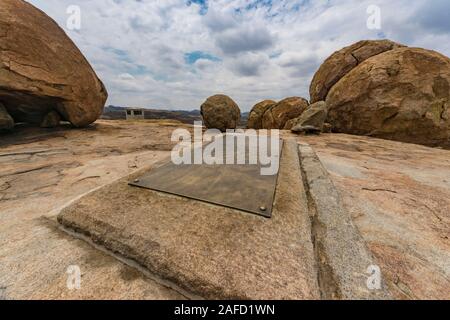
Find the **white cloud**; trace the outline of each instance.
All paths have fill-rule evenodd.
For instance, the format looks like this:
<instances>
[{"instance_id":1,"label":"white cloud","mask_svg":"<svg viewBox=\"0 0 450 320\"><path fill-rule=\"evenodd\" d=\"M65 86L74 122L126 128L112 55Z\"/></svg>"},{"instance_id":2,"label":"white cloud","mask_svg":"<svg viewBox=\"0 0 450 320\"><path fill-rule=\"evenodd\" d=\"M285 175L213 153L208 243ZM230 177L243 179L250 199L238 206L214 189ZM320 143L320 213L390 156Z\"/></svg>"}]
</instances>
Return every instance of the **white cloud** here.
<instances>
[{"instance_id":1,"label":"white cloud","mask_svg":"<svg viewBox=\"0 0 450 320\"><path fill-rule=\"evenodd\" d=\"M236 100L243 110L249 110L253 104L264 99L281 99L288 96L300 96L309 97L308 91L310 80L322 61L333 52L358 40L385 37L413 46L421 46L450 55L450 33L448 21L442 13L436 18L436 13L449 12L449 0L428 0L320 0L316 1L294 0L253 1L247 0L210 0L207 7L181 0L28 0L56 20L66 31L86 56L105 84L110 95L108 103L126 106L142 106L152 108L185 109L195 109L210 95L217 93L226 93ZM80 5L82 16L82 29L77 31L66 30L67 7L74 4ZM368 30L366 26L367 15L366 10L371 3L380 6L382 15L382 30ZM208 54L191 63L186 62L186 53L201 52ZM218 59L206 59L207 55Z\"/></svg>"},{"instance_id":2,"label":"white cloud","mask_svg":"<svg viewBox=\"0 0 450 320\"><path fill-rule=\"evenodd\" d=\"M120 74L118 78L121 80L127 81L128 80L135 80L135 77L128 73L122 73L124 74Z\"/></svg>"}]
</instances>

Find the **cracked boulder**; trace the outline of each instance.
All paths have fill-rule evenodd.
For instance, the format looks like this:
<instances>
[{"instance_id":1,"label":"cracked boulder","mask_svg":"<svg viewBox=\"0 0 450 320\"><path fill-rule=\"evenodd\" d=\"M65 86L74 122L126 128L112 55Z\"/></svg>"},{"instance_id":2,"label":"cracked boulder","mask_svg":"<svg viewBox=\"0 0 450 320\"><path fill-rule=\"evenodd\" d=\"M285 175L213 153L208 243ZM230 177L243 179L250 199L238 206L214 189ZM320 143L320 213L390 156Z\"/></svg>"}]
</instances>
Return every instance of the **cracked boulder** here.
<instances>
[{"instance_id":1,"label":"cracked boulder","mask_svg":"<svg viewBox=\"0 0 450 320\"><path fill-rule=\"evenodd\" d=\"M236 129L240 122L241 114L240 110L237 104L229 97L225 95L215 95L210 97L202 104L201 109L201 113L203 118L204 124L208 129L217 129L224 132L228 129Z\"/></svg>"},{"instance_id":2,"label":"cracked boulder","mask_svg":"<svg viewBox=\"0 0 450 320\"><path fill-rule=\"evenodd\" d=\"M272 106L276 104L276 102L272 100L265 100L261 102L260 102L253 107L249 115L248 123L247 125L248 129L254 129L258 130L263 128L262 123L262 119L265 112Z\"/></svg>"},{"instance_id":3,"label":"cracked boulder","mask_svg":"<svg viewBox=\"0 0 450 320\"><path fill-rule=\"evenodd\" d=\"M325 100L330 89L343 77L361 63L369 58L377 55L404 46L389 40L368 40L364 41L361 41L340 50L331 55L320 67L314 76L310 86L311 103Z\"/></svg>"},{"instance_id":4,"label":"cracked boulder","mask_svg":"<svg viewBox=\"0 0 450 320\"><path fill-rule=\"evenodd\" d=\"M86 59L65 33L50 17L27 2L20 0L1 0L0 5L0 101L4 106L15 122L24 122L39 125L48 123L48 114L52 115L53 120L59 117L63 120L71 122L75 126L80 127L88 125L98 119L102 112L107 96L105 88Z\"/></svg>"},{"instance_id":5,"label":"cracked boulder","mask_svg":"<svg viewBox=\"0 0 450 320\"><path fill-rule=\"evenodd\" d=\"M271 106L264 114L262 121L262 125L263 129L279 129L290 130L292 123L289 121L298 117L306 110L309 104L307 100L303 98L299 97L290 97L279 102Z\"/></svg>"},{"instance_id":6,"label":"cracked boulder","mask_svg":"<svg viewBox=\"0 0 450 320\"><path fill-rule=\"evenodd\" d=\"M404 47L391 50L367 59L349 72L333 86L327 97L328 115L327 122L332 124L333 132L372 136L387 139L436 146L450 146L450 58L433 51L417 48Z\"/></svg>"}]
</instances>

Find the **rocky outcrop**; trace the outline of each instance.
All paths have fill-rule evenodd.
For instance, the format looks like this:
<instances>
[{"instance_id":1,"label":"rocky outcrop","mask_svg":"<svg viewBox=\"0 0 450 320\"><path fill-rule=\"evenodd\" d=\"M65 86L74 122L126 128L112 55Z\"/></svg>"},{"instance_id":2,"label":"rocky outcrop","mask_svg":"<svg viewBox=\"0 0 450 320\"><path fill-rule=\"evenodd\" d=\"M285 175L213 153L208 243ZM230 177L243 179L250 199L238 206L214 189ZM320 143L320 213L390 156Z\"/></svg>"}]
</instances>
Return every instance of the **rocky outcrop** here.
<instances>
[{"instance_id":1,"label":"rocky outcrop","mask_svg":"<svg viewBox=\"0 0 450 320\"><path fill-rule=\"evenodd\" d=\"M330 89L343 77L361 63L371 57L387 51L402 47L402 45L396 43L388 40L377 40L373 41L361 41L340 50L331 55L320 67L314 76L310 88L311 103L325 100Z\"/></svg>"},{"instance_id":2,"label":"rocky outcrop","mask_svg":"<svg viewBox=\"0 0 450 320\"><path fill-rule=\"evenodd\" d=\"M241 114L238 105L229 97L225 95L215 95L210 97L202 104L201 108L201 112L205 126L209 129L218 129L224 133L227 129L236 129L240 121Z\"/></svg>"},{"instance_id":3,"label":"rocky outcrop","mask_svg":"<svg viewBox=\"0 0 450 320\"><path fill-rule=\"evenodd\" d=\"M7 111L5 107L0 102L0 130L11 130L14 126L14 121Z\"/></svg>"},{"instance_id":4,"label":"rocky outcrop","mask_svg":"<svg viewBox=\"0 0 450 320\"><path fill-rule=\"evenodd\" d=\"M308 107L303 113L300 117L293 120L294 123L291 130L296 133L307 132L317 133L321 133L324 128L324 124L327 117L327 106L324 101L320 101L313 104Z\"/></svg>"},{"instance_id":5,"label":"rocky outcrop","mask_svg":"<svg viewBox=\"0 0 450 320\"><path fill-rule=\"evenodd\" d=\"M262 120L265 112L272 106L276 104L276 102L272 100L264 100L253 107L249 115L248 123L247 125L248 129L254 129L258 130L263 128Z\"/></svg>"},{"instance_id":6,"label":"rocky outcrop","mask_svg":"<svg viewBox=\"0 0 450 320\"><path fill-rule=\"evenodd\" d=\"M262 124L263 129L279 129L290 130L289 125L292 124L287 122L298 117L305 111L309 104L307 100L303 98L299 97L292 97L283 100L268 108L263 117Z\"/></svg>"},{"instance_id":7,"label":"rocky outcrop","mask_svg":"<svg viewBox=\"0 0 450 320\"><path fill-rule=\"evenodd\" d=\"M8 112L16 122L25 122L40 125L49 113L56 112L65 120L78 127L87 125L98 119L102 112L107 96L107 92L88 62L79 50L60 27L47 15L30 4L21 0L1 0L0 5L0 46L1 50L0 61L0 102L4 105Z\"/></svg>"},{"instance_id":8,"label":"rocky outcrop","mask_svg":"<svg viewBox=\"0 0 450 320\"><path fill-rule=\"evenodd\" d=\"M329 111L327 121L332 124L334 132L368 135L382 138L429 145L441 145L449 144L450 134L450 59L436 52L417 48L398 48L375 56L365 61L346 75L335 84L329 93L326 100Z\"/></svg>"}]
</instances>

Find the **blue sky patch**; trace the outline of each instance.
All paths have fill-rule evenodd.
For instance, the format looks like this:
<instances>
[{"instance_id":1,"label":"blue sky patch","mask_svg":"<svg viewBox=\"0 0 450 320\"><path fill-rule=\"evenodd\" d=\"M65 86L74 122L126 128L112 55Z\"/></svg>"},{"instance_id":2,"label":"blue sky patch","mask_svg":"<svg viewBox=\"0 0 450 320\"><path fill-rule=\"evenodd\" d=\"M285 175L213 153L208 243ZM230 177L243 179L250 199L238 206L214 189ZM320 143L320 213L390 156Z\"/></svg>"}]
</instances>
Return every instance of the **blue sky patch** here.
<instances>
[{"instance_id":1,"label":"blue sky patch","mask_svg":"<svg viewBox=\"0 0 450 320\"><path fill-rule=\"evenodd\" d=\"M108 104L123 105L163 106L176 109L189 109L198 108L205 98L217 92L223 92L232 96L242 109L248 111L256 102L269 98L279 100L291 96L309 97L309 88L311 80L323 61L335 51L364 39L389 39L413 47L421 47L437 51L450 57L450 21L447 17L450 7L450 0L314 0L182 0L162 1L140 0L26 0L31 4L36 5L56 21L82 51L105 84L109 93ZM367 28L367 20L372 17L367 11L368 7L375 4L381 9L381 30ZM77 17L67 11L72 4L81 8L82 28L76 32L68 28L67 21Z\"/></svg>"},{"instance_id":2,"label":"blue sky patch","mask_svg":"<svg viewBox=\"0 0 450 320\"><path fill-rule=\"evenodd\" d=\"M118 49L111 47L104 47L103 50L110 52L111 52L117 56L120 60L132 63L132 59L129 56L127 52L124 50Z\"/></svg>"},{"instance_id":3,"label":"blue sky patch","mask_svg":"<svg viewBox=\"0 0 450 320\"><path fill-rule=\"evenodd\" d=\"M205 15L207 13L208 9L208 1L206 0L188 0L187 3L188 7L189 6L193 3L200 5L200 13L201 15Z\"/></svg>"},{"instance_id":4,"label":"blue sky patch","mask_svg":"<svg viewBox=\"0 0 450 320\"><path fill-rule=\"evenodd\" d=\"M194 64L197 60L202 59L204 59L212 61L220 61L220 59L208 53L200 51L194 51L192 52L187 53L184 55L185 61L186 63L190 65Z\"/></svg>"}]
</instances>

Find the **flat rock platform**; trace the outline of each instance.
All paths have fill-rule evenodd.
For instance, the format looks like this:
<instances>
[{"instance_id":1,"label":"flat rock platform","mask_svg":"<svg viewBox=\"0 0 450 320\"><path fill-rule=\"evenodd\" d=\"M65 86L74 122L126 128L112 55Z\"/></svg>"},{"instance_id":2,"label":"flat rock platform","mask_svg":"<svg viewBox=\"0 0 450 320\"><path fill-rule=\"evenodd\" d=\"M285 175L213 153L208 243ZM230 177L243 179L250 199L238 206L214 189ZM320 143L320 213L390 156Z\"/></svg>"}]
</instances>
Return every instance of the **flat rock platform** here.
<instances>
[{"instance_id":1,"label":"flat rock platform","mask_svg":"<svg viewBox=\"0 0 450 320\"><path fill-rule=\"evenodd\" d=\"M297 143L293 141L284 144L272 217L268 219L236 210L150 190L129 186L130 182L164 163L159 163L94 191L78 200L62 210L57 219L67 229L82 235L113 253L136 262L153 274L194 295L209 299L320 299L321 295L318 282L317 269L311 231L311 219L301 171Z\"/></svg>"}]
</instances>

